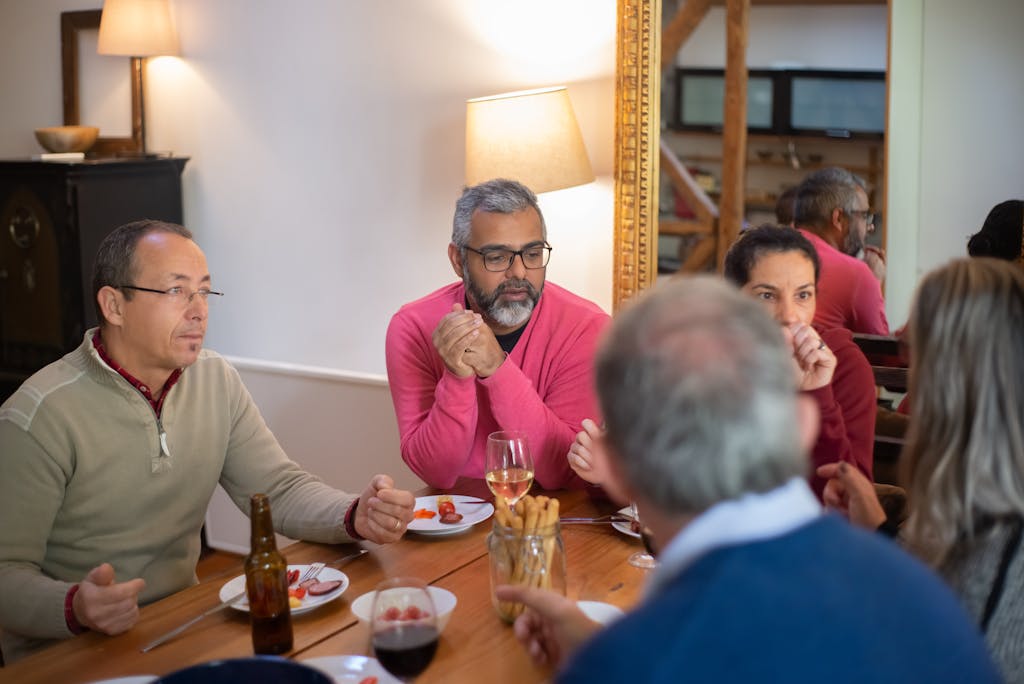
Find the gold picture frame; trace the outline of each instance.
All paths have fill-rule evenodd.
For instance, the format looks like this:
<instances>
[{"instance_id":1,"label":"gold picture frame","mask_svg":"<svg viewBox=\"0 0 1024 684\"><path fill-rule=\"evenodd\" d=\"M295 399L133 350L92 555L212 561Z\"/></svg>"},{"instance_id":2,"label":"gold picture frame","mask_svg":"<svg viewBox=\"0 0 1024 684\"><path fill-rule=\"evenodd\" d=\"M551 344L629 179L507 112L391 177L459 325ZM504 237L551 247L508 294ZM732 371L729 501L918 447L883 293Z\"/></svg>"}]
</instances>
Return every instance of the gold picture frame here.
<instances>
[{"instance_id":1,"label":"gold picture frame","mask_svg":"<svg viewBox=\"0 0 1024 684\"><path fill-rule=\"evenodd\" d=\"M613 303L616 310L625 302L654 284L657 273L657 241L660 111L660 60L661 0L618 0L617 21L615 121Z\"/></svg>"},{"instance_id":2,"label":"gold picture frame","mask_svg":"<svg viewBox=\"0 0 1024 684\"><path fill-rule=\"evenodd\" d=\"M63 103L63 117L65 125L80 125L80 121L79 32L99 29L102 10L84 10L61 12L61 36ZM142 68L141 59L128 57L128 73L131 84L131 137L99 137L89 153L92 157L115 156L121 153L136 153L142 151L142 94L138 77Z\"/></svg>"}]
</instances>

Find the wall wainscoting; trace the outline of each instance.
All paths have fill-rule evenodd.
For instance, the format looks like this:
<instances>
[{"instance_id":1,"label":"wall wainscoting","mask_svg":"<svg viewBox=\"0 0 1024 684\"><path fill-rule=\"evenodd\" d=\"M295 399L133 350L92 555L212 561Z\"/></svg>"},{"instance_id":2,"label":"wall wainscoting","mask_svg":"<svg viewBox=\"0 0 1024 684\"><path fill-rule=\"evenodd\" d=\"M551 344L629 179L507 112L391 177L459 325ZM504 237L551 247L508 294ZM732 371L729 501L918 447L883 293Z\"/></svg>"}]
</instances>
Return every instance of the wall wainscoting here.
<instances>
[{"instance_id":1,"label":"wall wainscoting","mask_svg":"<svg viewBox=\"0 0 1024 684\"><path fill-rule=\"evenodd\" d=\"M415 490L425 485L401 460L397 427L386 376L236 357L225 357L238 371L267 423L290 458L331 485L347 491L360 491L375 473L383 472L392 476L399 487ZM249 549L249 521L218 485L207 512L206 521L207 542L212 548L246 554ZM292 541L279 536L279 544L284 545Z\"/></svg>"}]
</instances>

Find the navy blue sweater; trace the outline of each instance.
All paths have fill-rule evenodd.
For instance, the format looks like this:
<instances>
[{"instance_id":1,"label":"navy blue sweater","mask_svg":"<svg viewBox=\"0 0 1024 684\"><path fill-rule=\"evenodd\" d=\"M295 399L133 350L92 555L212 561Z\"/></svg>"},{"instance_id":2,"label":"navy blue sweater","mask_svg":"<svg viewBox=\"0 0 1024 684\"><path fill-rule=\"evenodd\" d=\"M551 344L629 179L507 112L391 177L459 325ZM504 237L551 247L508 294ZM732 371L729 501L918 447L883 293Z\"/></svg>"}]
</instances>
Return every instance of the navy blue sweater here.
<instances>
[{"instance_id":1,"label":"navy blue sweater","mask_svg":"<svg viewBox=\"0 0 1024 684\"><path fill-rule=\"evenodd\" d=\"M825 516L782 537L713 550L680 573L662 592L588 642L558 677L558 682L762 682L769 681L868 684L879 682L996 682L1000 680L976 628L953 595L932 572L889 541L856 529L834 516Z\"/></svg>"}]
</instances>

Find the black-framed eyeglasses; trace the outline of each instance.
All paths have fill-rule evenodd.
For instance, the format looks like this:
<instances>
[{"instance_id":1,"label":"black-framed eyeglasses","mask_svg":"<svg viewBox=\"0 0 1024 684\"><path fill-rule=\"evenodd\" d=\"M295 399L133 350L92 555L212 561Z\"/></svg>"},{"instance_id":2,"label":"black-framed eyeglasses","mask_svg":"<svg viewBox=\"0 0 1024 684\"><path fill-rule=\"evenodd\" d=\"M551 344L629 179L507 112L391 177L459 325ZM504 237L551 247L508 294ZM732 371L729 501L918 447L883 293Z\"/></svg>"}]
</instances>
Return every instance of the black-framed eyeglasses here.
<instances>
[{"instance_id":1,"label":"black-framed eyeglasses","mask_svg":"<svg viewBox=\"0 0 1024 684\"><path fill-rule=\"evenodd\" d=\"M115 288L122 289L126 289L163 295L169 301L182 307L188 306L197 295L208 304L212 301L211 296L215 299L224 295L223 292L214 291L207 288L201 288L194 291L178 286L173 287L163 290L130 285L119 285Z\"/></svg>"},{"instance_id":2,"label":"black-framed eyeglasses","mask_svg":"<svg viewBox=\"0 0 1024 684\"><path fill-rule=\"evenodd\" d=\"M876 217L875 213L869 210L848 210L847 212L848 214L862 217L868 225L873 225Z\"/></svg>"},{"instance_id":3,"label":"black-framed eyeglasses","mask_svg":"<svg viewBox=\"0 0 1024 684\"><path fill-rule=\"evenodd\" d=\"M515 251L502 248L490 248L479 250L468 246L464 248L481 256L485 269L492 272L503 272L511 267L516 256L520 257L525 269L538 269L546 267L549 263L552 247L546 243L537 243L525 247L521 250Z\"/></svg>"}]
</instances>

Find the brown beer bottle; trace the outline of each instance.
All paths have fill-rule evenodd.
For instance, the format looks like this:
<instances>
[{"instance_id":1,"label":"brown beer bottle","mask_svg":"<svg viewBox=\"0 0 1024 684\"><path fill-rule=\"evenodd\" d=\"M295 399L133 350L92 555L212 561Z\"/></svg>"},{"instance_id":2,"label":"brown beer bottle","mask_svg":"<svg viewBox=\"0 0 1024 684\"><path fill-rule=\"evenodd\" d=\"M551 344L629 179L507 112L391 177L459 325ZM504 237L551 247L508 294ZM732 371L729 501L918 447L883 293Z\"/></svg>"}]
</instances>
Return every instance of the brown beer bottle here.
<instances>
[{"instance_id":1,"label":"brown beer bottle","mask_svg":"<svg viewBox=\"0 0 1024 684\"><path fill-rule=\"evenodd\" d=\"M251 496L251 549L245 563L246 588L248 596L254 654L279 654L291 650L294 641L290 616L286 560L276 547L269 500L266 494L258 493Z\"/></svg>"}]
</instances>

